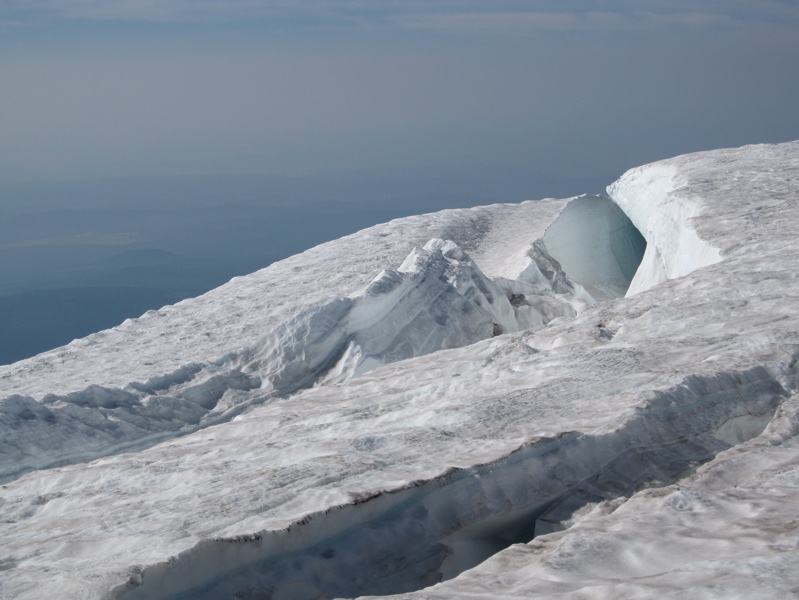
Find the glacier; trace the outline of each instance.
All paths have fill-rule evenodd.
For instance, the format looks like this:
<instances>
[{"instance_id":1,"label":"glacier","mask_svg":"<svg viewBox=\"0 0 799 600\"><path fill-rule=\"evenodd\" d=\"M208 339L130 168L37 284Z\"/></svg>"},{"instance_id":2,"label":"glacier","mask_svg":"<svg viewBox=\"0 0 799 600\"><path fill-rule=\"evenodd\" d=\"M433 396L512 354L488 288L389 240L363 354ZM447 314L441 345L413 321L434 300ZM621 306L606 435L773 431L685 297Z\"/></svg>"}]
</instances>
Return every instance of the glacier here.
<instances>
[{"instance_id":1,"label":"glacier","mask_svg":"<svg viewBox=\"0 0 799 600\"><path fill-rule=\"evenodd\" d=\"M799 142L689 154L630 170L608 188L608 195L501 204L394 220L309 250L209 292L0 370L0 571L0 595L12 598L255 598L648 597L737 597L790 596L799 588L795 496L799 479L797 252Z\"/></svg>"}]
</instances>

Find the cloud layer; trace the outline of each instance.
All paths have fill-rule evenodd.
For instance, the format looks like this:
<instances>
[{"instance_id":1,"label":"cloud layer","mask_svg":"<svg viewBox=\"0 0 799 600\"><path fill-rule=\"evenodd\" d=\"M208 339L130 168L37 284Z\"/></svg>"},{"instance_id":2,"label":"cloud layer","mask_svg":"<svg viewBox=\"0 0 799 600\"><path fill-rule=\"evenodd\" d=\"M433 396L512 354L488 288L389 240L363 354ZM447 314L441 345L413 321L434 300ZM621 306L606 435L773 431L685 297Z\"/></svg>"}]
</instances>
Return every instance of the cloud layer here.
<instances>
[{"instance_id":1,"label":"cloud layer","mask_svg":"<svg viewBox=\"0 0 799 600\"><path fill-rule=\"evenodd\" d=\"M396 166L487 164L528 165L548 173L617 174L628 166L692 150L799 138L795 109L799 102L799 3L770 0L613 0L609 1L413 0L1 0L0 5L0 175L36 171L78 175L244 171L289 173Z\"/></svg>"},{"instance_id":2,"label":"cloud layer","mask_svg":"<svg viewBox=\"0 0 799 600\"><path fill-rule=\"evenodd\" d=\"M106 20L151 22L272 20L298 28L313 26L389 27L393 26L451 31L559 30L601 28L624 28L663 24L697 26L759 21L786 23L799 21L799 8L796 3L771 0L710 0L701 3L657 0L619 0L601 3L582 1L565 3L548 0L529 2L514 0L479 0L423 2L415 0L389 0L378 3L361 0L228 0L69 0L4 0L0 10L0 20L20 22L53 19L82 20Z\"/></svg>"}]
</instances>

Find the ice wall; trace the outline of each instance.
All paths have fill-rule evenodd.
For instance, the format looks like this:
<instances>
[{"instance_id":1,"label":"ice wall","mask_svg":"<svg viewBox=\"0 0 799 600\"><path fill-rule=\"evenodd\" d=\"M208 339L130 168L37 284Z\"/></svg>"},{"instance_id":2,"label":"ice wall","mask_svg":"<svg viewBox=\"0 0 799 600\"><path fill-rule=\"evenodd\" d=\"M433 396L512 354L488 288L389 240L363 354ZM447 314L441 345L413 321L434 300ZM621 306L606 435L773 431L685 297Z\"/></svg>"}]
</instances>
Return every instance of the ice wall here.
<instances>
[{"instance_id":1,"label":"ice wall","mask_svg":"<svg viewBox=\"0 0 799 600\"><path fill-rule=\"evenodd\" d=\"M701 213L700 199L686 197L679 192L680 184L676 179L677 167L663 163L640 167L630 170L608 188L608 194L625 213L646 239L647 247L641 264L625 295L631 296L651 288L667 280L683 276L697 269L719 262L721 258L718 249L698 236L692 225L692 219Z\"/></svg>"}]
</instances>

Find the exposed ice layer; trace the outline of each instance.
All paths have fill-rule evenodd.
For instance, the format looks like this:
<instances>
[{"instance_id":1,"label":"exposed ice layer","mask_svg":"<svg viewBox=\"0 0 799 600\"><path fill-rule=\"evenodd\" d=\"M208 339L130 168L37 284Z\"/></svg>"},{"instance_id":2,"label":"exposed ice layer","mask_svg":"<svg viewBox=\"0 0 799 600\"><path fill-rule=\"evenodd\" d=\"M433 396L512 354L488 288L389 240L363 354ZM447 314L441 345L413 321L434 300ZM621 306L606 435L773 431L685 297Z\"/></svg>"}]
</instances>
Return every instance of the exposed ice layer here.
<instances>
[{"instance_id":1,"label":"exposed ice layer","mask_svg":"<svg viewBox=\"0 0 799 600\"><path fill-rule=\"evenodd\" d=\"M683 276L697 269L720 262L721 256L718 248L698 235L693 225L693 219L702 213L702 198L684 195L680 190L684 183L680 181L678 169L674 165L660 163L630 170L608 188L608 195L619 205L646 240L646 250L640 267L627 291L628 297L639 293L667 280Z\"/></svg>"},{"instance_id":2,"label":"exposed ice layer","mask_svg":"<svg viewBox=\"0 0 799 600\"><path fill-rule=\"evenodd\" d=\"M440 477L306 517L282 531L264 531L246 537L204 541L169 562L145 568L111 595L121 600L215 600L223 598L325 598L391 594L419 589L458 575L511 544L528 542L543 526L547 532L581 508L631 494L643 485L667 485L686 469L707 460L730 445L714 434L739 415L757 415L764 426L750 432L752 438L761 432L787 393L765 368L745 373L720 375L712 379L692 378L674 389L656 396L646 406L635 410L623 426L602 435L563 434L529 443L499 461L464 469L454 469Z\"/></svg>"},{"instance_id":3,"label":"exposed ice layer","mask_svg":"<svg viewBox=\"0 0 799 600\"><path fill-rule=\"evenodd\" d=\"M624 296L641 262L646 245L645 240L622 210L609 197L585 195L571 200L549 226L542 237L508 255L506 261L495 269L498 279L522 282L532 285L543 295L566 294L577 311L587 304Z\"/></svg>"},{"instance_id":4,"label":"exposed ice layer","mask_svg":"<svg viewBox=\"0 0 799 600\"><path fill-rule=\"evenodd\" d=\"M566 205L560 215L548 229L542 241L550 255L557 260L570 279L582 285L594 300L601 301L624 296L642 260L647 243L627 216L610 198L598 196L585 196L577 198Z\"/></svg>"}]
</instances>

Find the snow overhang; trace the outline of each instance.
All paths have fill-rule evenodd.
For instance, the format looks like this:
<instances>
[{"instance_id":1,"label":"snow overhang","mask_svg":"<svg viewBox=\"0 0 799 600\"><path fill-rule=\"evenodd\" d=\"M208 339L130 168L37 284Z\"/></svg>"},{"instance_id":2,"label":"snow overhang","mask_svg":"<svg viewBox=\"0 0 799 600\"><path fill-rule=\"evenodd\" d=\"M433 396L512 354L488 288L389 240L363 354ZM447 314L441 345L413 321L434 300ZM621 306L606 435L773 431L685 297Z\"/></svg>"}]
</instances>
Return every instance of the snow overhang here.
<instances>
[{"instance_id":1,"label":"snow overhang","mask_svg":"<svg viewBox=\"0 0 799 600\"><path fill-rule=\"evenodd\" d=\"M680 194L681 185L678 181L678 168L668 164L659 163L632 169L607 188L608 195L622 209L646 240L647 246L642 262L626 293L628 297L647 290L665 281L686 275L697 269L721 262L721 255L718 249L707 241L700 238L692 224L692 219L702 212L701 202L696 198L690 198Z\"/></svg>"}]
</instances>

